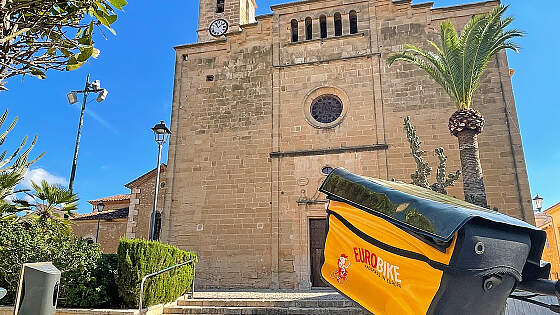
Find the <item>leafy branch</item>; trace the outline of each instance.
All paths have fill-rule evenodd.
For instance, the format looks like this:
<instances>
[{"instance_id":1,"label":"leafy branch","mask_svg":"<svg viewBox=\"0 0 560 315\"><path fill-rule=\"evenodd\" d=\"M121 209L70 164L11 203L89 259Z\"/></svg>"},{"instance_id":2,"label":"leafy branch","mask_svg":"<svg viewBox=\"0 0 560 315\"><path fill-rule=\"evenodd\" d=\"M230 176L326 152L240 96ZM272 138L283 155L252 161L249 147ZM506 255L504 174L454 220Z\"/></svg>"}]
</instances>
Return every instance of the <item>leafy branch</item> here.
<instances>
[{"instance_id":1,"label":"leafy branch","mask_svg":"<svg viewBox=\"0 0 560 315\"><path fill-rule=\"evenodd\" d=\"M99 50L94 47L93 32L95 26L100 24L116 35L111 26L117 19L116 10L121 10L127 4L126 0L0 0L0 90L6 89L3 81L14 76L32 75L44 80L47 70L74 70L80 67L91 57L96 58L99 54Z\"/></svg>"}]
</instances>

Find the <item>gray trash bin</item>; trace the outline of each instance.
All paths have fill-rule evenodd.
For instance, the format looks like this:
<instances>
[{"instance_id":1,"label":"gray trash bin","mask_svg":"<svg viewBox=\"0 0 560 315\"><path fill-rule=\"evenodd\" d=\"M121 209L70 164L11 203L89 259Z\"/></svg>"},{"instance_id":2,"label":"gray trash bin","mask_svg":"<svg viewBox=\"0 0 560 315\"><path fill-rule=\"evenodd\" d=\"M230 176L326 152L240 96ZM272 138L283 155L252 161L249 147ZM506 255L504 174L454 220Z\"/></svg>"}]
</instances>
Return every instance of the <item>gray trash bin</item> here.
<instances>
[{"instance_id":1,"label":"gray trash bin","mask_svg":"<svg viewBox=\"0 0 560 315\"><path fill-rule=\"evenodd\" d=\"M15 314L18 315L55 315L58 296L61 272L50 262L48 263L36 263L24 264L21 277L16 302L17 300Z\"/></svg>"}]
</instances>

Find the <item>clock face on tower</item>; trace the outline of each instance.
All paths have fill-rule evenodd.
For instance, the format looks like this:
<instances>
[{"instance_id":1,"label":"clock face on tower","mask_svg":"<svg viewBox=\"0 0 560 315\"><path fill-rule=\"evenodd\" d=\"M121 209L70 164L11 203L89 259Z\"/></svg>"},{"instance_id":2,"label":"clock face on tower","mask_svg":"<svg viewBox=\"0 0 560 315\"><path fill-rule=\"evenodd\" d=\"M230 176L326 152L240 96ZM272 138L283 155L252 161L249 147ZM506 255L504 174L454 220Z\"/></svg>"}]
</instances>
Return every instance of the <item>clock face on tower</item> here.
<instances>
[{"instance_id":1,"label":"clock face on tower","mask_svg":"<svg viewBox=\"0 0 560 315\"><path fill-rule=\"evenodd\" d=\"M227 32L228 28L228 23L226 20L222 19L219 19L212 21L209 27L209 32L212 36L217 37L224 35Z\"/></svg>"}]
</instances>

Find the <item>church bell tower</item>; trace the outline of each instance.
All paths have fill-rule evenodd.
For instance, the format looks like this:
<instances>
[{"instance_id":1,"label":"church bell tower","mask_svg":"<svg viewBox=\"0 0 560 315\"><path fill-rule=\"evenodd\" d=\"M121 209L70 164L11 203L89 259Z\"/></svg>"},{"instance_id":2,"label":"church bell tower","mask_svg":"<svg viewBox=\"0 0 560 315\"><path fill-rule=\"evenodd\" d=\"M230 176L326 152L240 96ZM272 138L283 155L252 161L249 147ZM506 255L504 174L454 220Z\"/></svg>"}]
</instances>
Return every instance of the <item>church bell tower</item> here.
<instances>
[{"instance_id":1,"label":"church bell tower","mask_svg":"<svg viewBox=\"0 0 560 315\"><path fill-rule=\"evenodd\" d=\"M257 7L255 0L200 0L198 34L198 42L204 42L222 38L225 34L240 31L240 25L248 24L256 22L255 17L255 10Z\"/></svg>"}]
</instances>

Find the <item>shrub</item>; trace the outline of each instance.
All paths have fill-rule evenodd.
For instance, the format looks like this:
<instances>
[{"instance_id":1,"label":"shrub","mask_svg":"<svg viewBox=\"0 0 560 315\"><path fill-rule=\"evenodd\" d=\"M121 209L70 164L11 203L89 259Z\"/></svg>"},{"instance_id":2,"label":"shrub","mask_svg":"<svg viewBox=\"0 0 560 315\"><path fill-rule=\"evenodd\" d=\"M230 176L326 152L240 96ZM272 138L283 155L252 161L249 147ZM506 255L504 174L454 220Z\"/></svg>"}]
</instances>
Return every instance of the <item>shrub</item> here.
<instances>
[{"instance_id":1,"label":"shrub","mask_svg":"<svg viewBox=\"0 0 560 315\"><path fill-rule=\"evenodd\" d=\"M103 254L97 264L97 266L93 272L93 276L95 280L95 287L98 293L97 302L98 303L94 306L108 308L119 308L123 303L119 296L116 280L118 269L118 258L117 254Z\"/></svg>"},{"instance_id":2,"label":"shrub","mask_svg":"<svg viewBox=\"0 0 560 315\"><path fill-rule=\"evenodd\" d=\"M8 289L8 295L1 302L5 304L13 304L19 280L19 276L23 263L50 261L61 271L61 284L59 297L61 305L77 307L93 307L111 300L110 291L106 289L109 285L100 284L95 275L102 272L97 265L102 255L98 244L90 244L85 240L75 237L65 224L52 220L31 220L29 221L0 221L0 286Z\"/></svg>"},{"instance_id":3,"label":"shrub","mask_svg":"<svg viewBox=\"0 0 560 315\"><path fill-rule=\"evenodd\" d=\"M119 293L127 307L138 308L141 280L144 276L182 262L193 260L197 261L197 257L194 253L181 250L176 247L152 241L148 241L140 239L133 239L121 238L118 250L118 271L117 282ZM194 274L194 264L178 268L154 277L148 279L145 283L143 302L143 306L147 306L174 301L179 297L187 292L191 287Z\"/></svg>"}]
</instances>

